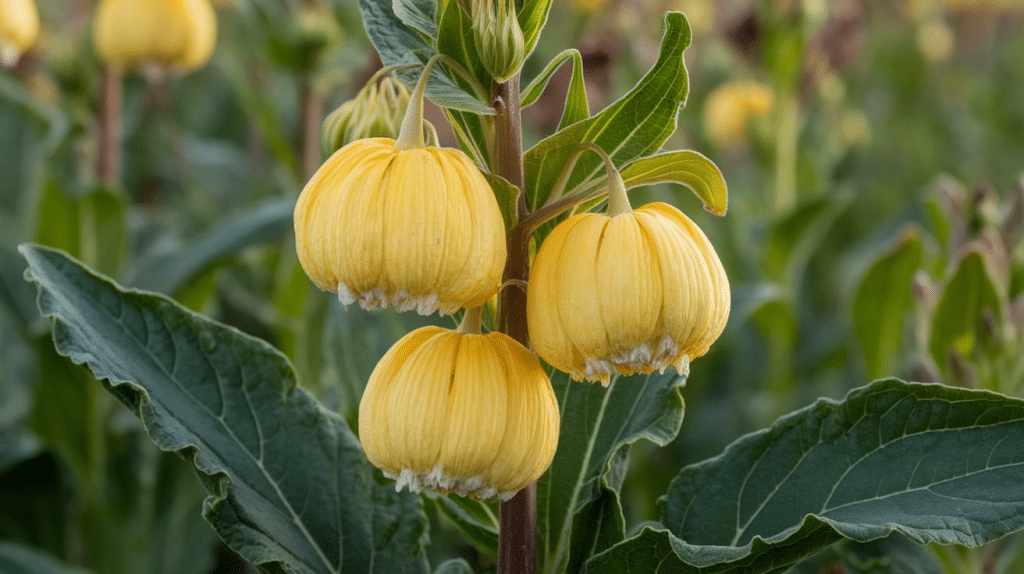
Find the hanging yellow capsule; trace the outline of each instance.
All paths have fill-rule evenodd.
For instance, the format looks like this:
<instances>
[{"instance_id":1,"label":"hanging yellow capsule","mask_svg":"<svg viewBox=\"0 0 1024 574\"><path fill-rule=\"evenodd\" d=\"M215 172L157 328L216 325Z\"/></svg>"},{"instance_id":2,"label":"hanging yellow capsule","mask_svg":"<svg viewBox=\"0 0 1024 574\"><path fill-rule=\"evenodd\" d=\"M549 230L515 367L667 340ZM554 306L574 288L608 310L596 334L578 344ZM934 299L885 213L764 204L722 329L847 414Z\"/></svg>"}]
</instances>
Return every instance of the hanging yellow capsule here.
<instances>
[{"instance_id":1,"label":"hanging yellow capsule","mask_svg":"<svg viewBox=\"0 0 1024 574\"><path fill-rule=\"evenodd\" d=\"M482 335L432 327L419 328L399 340L382 358L371 375L359 407L359 436L368 459L396 482L396 489L407 488L415 493L427 488L481 499L496 496L506 501L517 491L540 477L551 463L557 446L560 422L558 405L549 381L536 356L508 336L497 332Z\"/></svg>"},{"instance_id":2,"label":"hanging yellow capsule","mask_svg":"<svg viewBox=\"0 0 1024 574\"><path fill-rule=\"evenodd\" d=\"M442 315L481 305L497 292L506 258L505 232L501 213L487 180L466 154L456 149L431 146L399 149L391 138L373 138L354 141L335 152L312 177L299 196L294 213L296 248L301 265L315 285L327 291L336 291L343 305L357 302L366 309L395 305L401 311L414 309L425 316L439 310Z\"/></svg>"},{"instance_id":3,"label":"hanging yellow capsule","mask_svg":"<svg viewBox=\"0 0 1024 574\"><path fill-rule=\"evenodd\" d=\"M535 259L528 285L527 313L531 341L537 353L552 366L569 374L575 381L588 380L608 385L612 374L645 373L673 366L680 374L688 374L689 360L703 355L724 329L730 308L730 291L727 277L715 251L701 230L675 207L662 203L651 203L632 211L627 205L610 215L593 213L578 214L559 224L542 243Z\"/></svg>"},{"instance_id":4,"label":"hanging yellow capsule","mask_svg":"<svg viewBox=\"0 0 1024 574\"><path fill-rule=\"evenodd\" d=\"M0 0L0 63L7 65L13 65L23 53L29 49L35 42L39 34L40 25L38 13L33 0Z\"/></svg>"},{"instance_id":5,"label":"hanging yellow capsule","mask_svg":"<svg viewBox=\"0 0 1024 574\"><path fill-rule=\"evenodd\" d=\"M107 63L132 67L147 63L185 70L197 69L206 64L212 54L216 39L216 16L209 0L100 0L94 19L94 45L99 57Z\"/></svg>"}]
</instances>

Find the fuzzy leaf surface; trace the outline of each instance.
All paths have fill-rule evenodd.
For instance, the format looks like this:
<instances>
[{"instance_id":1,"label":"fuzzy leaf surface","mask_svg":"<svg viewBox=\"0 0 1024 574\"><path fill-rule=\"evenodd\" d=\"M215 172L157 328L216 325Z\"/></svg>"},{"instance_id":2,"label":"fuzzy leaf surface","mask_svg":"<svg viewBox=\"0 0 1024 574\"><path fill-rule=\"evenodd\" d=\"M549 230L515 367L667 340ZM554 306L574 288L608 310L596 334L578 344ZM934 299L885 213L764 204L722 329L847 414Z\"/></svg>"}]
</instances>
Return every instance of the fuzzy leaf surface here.
<instances>
[{"instance_id":1,"label":"fuzzy leaf surface","mask_svg":"<svg viewBox=\"0 0 1024 574\"><path fill-rule=\"evenodd\" d=\"M230 547L268 572L308 574L351 572L428 572L423 550L425 523L419 496L395 493L392 486L377 486L356 438L338 416L322 408L306 390L297 387L294 373L286 358L267 343L188 311L171 300L156 294L124 290L62 253L41 246L23 245L20 249L29 263L28 278L39 286L39 311L54 320L53 337L58 351L90 369L112 393L140 417L154 442L163 450L178 452L194 465L210 495L204 503L204 516Z\"/></svg>"},{"instance_id":2,"label":"fuzzy leaf surface","mask_svg":"<svg viewBox=\"0 0 1024 574\"><path fill-rule=\"evenodd\" d=\"M719 169L709 158L695 151L684 150L662 153L639 159L626 166L621 172L624 182L628 188L665 183L674 183L688 186L704 204L707 212L721 216L726 214L728 199L728 189L724 177Z\"/></svg>"},{"instance_id":3,"label":"fuzzy leaf surface","mask_svg":"<svg viewBox=\"0 0 1024 574\"><path fill-rule=\"evenodd\" d=\"M593 558L588 565L590 574L605 572L761 573L782 571L797 561L842 538L865 542L900 533L915 542L978 546L1024 527L1024 401L990 392L891 380L879 381L853 391L842 401L823 400L779 419L772 427L738 439L722 455L682 470L661 500L664 529L649 527L636 536Z\"/></svg>"}]
</instances>

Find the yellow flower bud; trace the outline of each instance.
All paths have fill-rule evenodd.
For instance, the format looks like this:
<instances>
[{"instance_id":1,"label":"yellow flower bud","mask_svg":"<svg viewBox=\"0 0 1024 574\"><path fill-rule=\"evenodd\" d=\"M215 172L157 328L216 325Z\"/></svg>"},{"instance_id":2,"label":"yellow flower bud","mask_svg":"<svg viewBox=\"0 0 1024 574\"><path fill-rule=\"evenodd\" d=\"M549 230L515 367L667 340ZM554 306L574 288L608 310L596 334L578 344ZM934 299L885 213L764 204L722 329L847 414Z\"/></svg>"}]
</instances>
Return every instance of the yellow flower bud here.
<instances>
[{"instance_id":1,"label":"yellow flower bud","mask_svg":"<svg viewBox=\"0 0 1024 574\"><path fill-rule=\"evenodd\" d=\"M531 340L538 355L554 367L569 373L574 380L598 381L607 386L612 373L630 374L674 367L681 374L688 374L689 360L703 355L724 329L730 308L729 281L714 249L699 228L678 209L663 203L651 203L635 210L618 211L617 215L589 213L576 215L558 225L545 240L537 253L528 286L527 314Z\"/></svg>"},{"instance_id":2,"label":"yellow flower bud","mask_svg":"<svg viewBox=\"0 0 1024 574\"><path fill-rule=\"evenodd\" d=\"M703 108L703 120L705 131L711 140L718 146L726 147L738 144L746 139L748 124L752 118L766 115L772 108L774 101L774 94L769 86L751 82L727 82L710 93Z\"/></svg>"},{"instance_id":3,"label":"yellow flower bud","mask_svg":"<svg viewBox=\"0 0 1024 574\"><path fill-rule=\"evenodd\" d=\"M94 43L98 56L105 62L128 66L150 63L187 70L200 68L208 61L214 49L216 36L216 16L208 0L100 0L94 20Z\"/></svg>"},{"instance_id":4,"label":"yellow flower bud","mask_svg":"<svg viewBox=\"0 0 1024 574\"><path fill-rule=\"evenodd\" d=\"M396 488L439 490L482 499L497 496L504 500L542 475L552 461L557 445L560 422L558 405L549 381L536 356L503 333L467 334L432 326L417 329L399 340L382 358L371 375L360 404L358 427L363 447L370 462L397 481Z\"/></svg>"},{"instance_id":5,"label":"yellow flower bud","mask_svg":"<svg viewBox=\"0 0 1024 574\"><path fill-rule=\"evenodd\" d=\"M294 214L297 254L308 276L321 290L336 291L345 305L358 301L366 309L394 304L399 310L415 309L424 316L438 310L443 314L483 304L497 291L507 255L503 220L497 202L484 176L467 155L458 149L432 147L397 150L395 139L373 138L355 141L334 153L311 178L298 198Z\"/></svg>"},{"instance_id":6,"label":"yellow flower bud","mask_svg":"<svg viewBox=\"0 0 1024 574\"><path fill-rule=\"evenodd\" d=\"M32 46L38 37L40 25L38 14L33 0L0 0L0 64L9 65L15 63L22 53Z\"/></svg>"}]
</instances>

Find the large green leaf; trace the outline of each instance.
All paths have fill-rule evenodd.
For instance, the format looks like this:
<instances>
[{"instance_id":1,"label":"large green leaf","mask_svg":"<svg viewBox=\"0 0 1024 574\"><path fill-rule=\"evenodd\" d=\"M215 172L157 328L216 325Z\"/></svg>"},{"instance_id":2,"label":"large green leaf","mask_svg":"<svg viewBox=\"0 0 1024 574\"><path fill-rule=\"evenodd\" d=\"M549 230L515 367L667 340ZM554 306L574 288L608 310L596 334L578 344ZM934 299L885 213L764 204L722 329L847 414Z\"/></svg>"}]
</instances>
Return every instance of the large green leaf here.
<instances>
[{"instance_id":1,"label":"large green leaf","mask_svg":"<svg viewBox=\"0 0 1024 574\"><path fill-rule=\"evenodd\" d=\"M682 470L661 500L665 529L651 528L593 558L588 572L701 572L776 572L843 537L864 543L897 532L916 542L977 546L1024 527L1024 401L990 392L885 379L853 391L841 402L822 399L813 405L783 417L770 428L739 439L720 456Z\"/></svg>"},{"instance_id":2,"label":"large green leaf","mask_svg":"<svg viewBox=\"0 0 1024 574\"><path fill-rule=\"evenodd\" d=\"M901 349L907 310L911 307L913 298L912 287L913 275L920 265L922 256L922 246L916 233L910 232L905 235L899 245L872 265L863 279L853 304L853 317L854 329L864 351L868 375L871 379L891 374Z\"/></svg>"},{"instance_id":3,"label":"large green leaf","mask_svg":"<svg viewBox=\"0 0 1024 574\"><path fill-rule=\"evenodd\" d=\"M552 0L523 0L522 5L517 18L523 33L524 38L525 56L529 56L535 47L548 16L552 2Z\"/></svg>"},{"instance_id":4,"label":"large green leaf","mask_svg":"<svg viewBox=\"0 0 1024 574\"><path fill-rule=\"evenodd\" d=\"M438 31L436 21L437 0L395 0L392 5L395 14L406 26L419 31L430 38L436 37Z\"/></svg>"},{"instance_id":5,"label":"large green leaf","mask_svg":"<svg viewBox=\"0 0 1024 574\"><path fill-rule=\"evenodd\" d=\"M664 18L664 31L659 58L652 68L629 93L593 117L573 124L543 140L526 152L524 157L525 185L528 207L533 211L548 199L563 168L582 142L593 142L605 151L618 168L635 159L655 153L676 128L676 116L687 95L688 83L683 54L691 39L690 29L684 14L669 11ZM577 163L566 187L566 194L576 193L578 186L589 184L604 173L602 162L596 154L584 154Z\"/></svg>"},{"instance_id":6,"label":"large green leaf","mask_svg":"<svg viewBox=\"0 0 1024 574\"><path fill-rule=\"evenodd\" d=\"M323 409L308 392L298 387L287 359L266 343L192 313L160 295L120 289L110 281L92 273L62 253L38 246L24 245L20 248L29 263L28 277L40 287L39 306L43 315L54 319L54 340L58 351L85 366L140 417L159 448L180 453L195 466L210 494L204 505L204 514L228 545L269 572L306 573L371 572L426 572L427 566L423 551L425 520L418 495L396 493L390 485L377 485L356 439L338 416Z\"/></svg>"},{"instance_id":7,"label":"large green leaf","mask_svg":"<svg viewBox=\"0 0 1024 574\"><path fill-rule=\"evenodd\" d=\"M673 374L616 377L608 388L593 384L574 382L564 373L557 373L551 380L563 415L558 450L551 468L537 483L539 547L541 571L546 573L563 572L571 564L579 563L601 544L617 542L608 530L623 522L616 493L620 485L626 462L626 446L644 438L660 445L667 444L679 431L684 411L681 390L683 379Z\"/></svg>"},{"instance_id":8,"label":"large green leaf","mask_svg":"<svg viewBox=\"0 0 1024 574\"><path fill-rule=\"evenodd\" d=\"M225 222L185 249L155 257L144 265L136 274L133 285L138 288L172 295L190 280L225 258L234 255L241 249L261 243L277 240L291 231L295 199L280 199L254 208Z\"/></svg>"}]
</instances>

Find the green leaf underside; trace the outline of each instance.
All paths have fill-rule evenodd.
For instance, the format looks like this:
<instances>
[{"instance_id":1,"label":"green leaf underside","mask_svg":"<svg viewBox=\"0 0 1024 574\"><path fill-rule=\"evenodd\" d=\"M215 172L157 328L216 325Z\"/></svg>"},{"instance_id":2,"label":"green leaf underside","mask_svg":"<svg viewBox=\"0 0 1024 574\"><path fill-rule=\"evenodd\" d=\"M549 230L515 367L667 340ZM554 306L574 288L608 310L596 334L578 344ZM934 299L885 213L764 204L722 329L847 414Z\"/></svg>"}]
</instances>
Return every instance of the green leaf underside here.
<instances>
[{"instance_id":1,"label":"green leaf underside","mask_svg":"<svg viewBox=\"0 0 1024 574\"><path fill-rule=\"evenodd\" d=\"M694 151L683 150L663 153L635 160L620 171L627 188L666 183L676 183L688 186L704 204L708 212L721 216L726 214L728 199L728 189L723 175L716 165L704 155Z\"/></svg>"},{"instance_id":2,"label":"green leaf underside","mask_svg":"<svg viewBox=\"0 0 1024 574\"><path fill-rule=\"evenodd\" d=\"M178 452L194 464L211 495L204 504L204 514L227 544L250 561L271 572L305 573L360 572L427 572L423 551L425 521L418 496L375 485L370 467L352 433L337 416L324 410L307 391L297 388L293 371L286 358L266 343L188 311L161 295L123 290L56 250L25 244L19 248L30 264L27 275L40 289L38 304L43 315L54 319L53 335L57 350L91 369L112 393L139 415L154 441L161 449Z\"/></svg>"},{"instance_id":3,"label":"green leaf underside","mask_svg":"<svg viewBox=\"0 0 1024 574\"><path fill-rule=\"evenodd\" d=\"M536 102L545 90L552 77L565 62L571 60L572 64L570 81L562 116L559 123L558 130L589 117L589 103L587 99L581 54L575 49L568 49L555 56L544 69L521 93L521 106L525 108Z\"/></svg>"},{"instance_id":4,"label":"green leaf underside","mask_svg":"<svg viewBox=\"0 0 1024 574\"><path fill-rule=\"evenodd\" d=\"M717 458L683 469L661 501L666 530L648 529L591 560L589 572L715 572L768 572L780 569L844 537L864 543L897 532L916 542L977 546L1024 527L1024 401L989 392L891 380L879 381L851 392L841 403L825 399L782 418L770 428L741 438Z\"/></svg>"},{"instance_id":5,"label":"green leaf underside","mask_svg":"<svg viewBox=\"0 0 1024 574\"><path fill-rule=\"evenodd\" d=\"M429 37L436 37L437 33L436 16L437 0L395 0L392 4L395 15L407 26L421 32Z\"/></svg>"},{"instance_id":6,"label":"green leaf underside","mask_svg":"<svg viewBox=\"0 0 1024 574\"><path fill-rule=\"evenodd\" d=\"M681 389L684 380L672 373L615 378L608 389L596 384L572 382L566 373L556 373L551 380L563 416L558 451L550 469L537 483L539 547L541 572L562 572L570 562L583 562L572 551L583 551L608 538L608 526L602 522L621 520L621 516L615 517L618 501L601 500L601 505L589 506L592 501L615 494L618 484L609 485L607 474L619 474L626 462L622 448L642 438L663 446L673 439L679 431L684 411ZM585 529L574 528L574 516L581 511L594 520ZM598 528L597 519L603 524Z\"/></svg>"},{"instance_id":7,"label":"green leaf underside","mask_svg":"<svg viewBox=\"0 0 1024 574\"><path fill-rule=\"evenodd\" d=\"M434 46L429 44L404 24L392 9L391 3L377 0L359 0L359 6L367 34L385 66L404 64L425 64L437 51ZM486 115L494 115L494 109L460 87L446 75L441 66L435 66L426 90L426 96L439 106ZM414 68L397 74L406 85L412 88L423 68Z\"/></svg>"},{"instance_id":8,"label":"green leaf underside","mask_svg":"<svg viewBox=\"0 0 1024 574\"><path fill-rule=\"evenodd\" d=\"M664 19L664 31L659 58L652 68L629 93L593 117L575 123L543 140L526 152L524 157L525 185L528 206L531 211L544 204L550 195L562 169L581 142L592 142L604 150L618 168L636 159L656 152L675 130L678 110L687 97L688 85L683 53L690 43L691 33L685 17L679 12L667 12ZM566 196L575 193L577 187L603 175L604 166L597 154L582 154L565 189Z\"/></svg>"}]
</instances>

